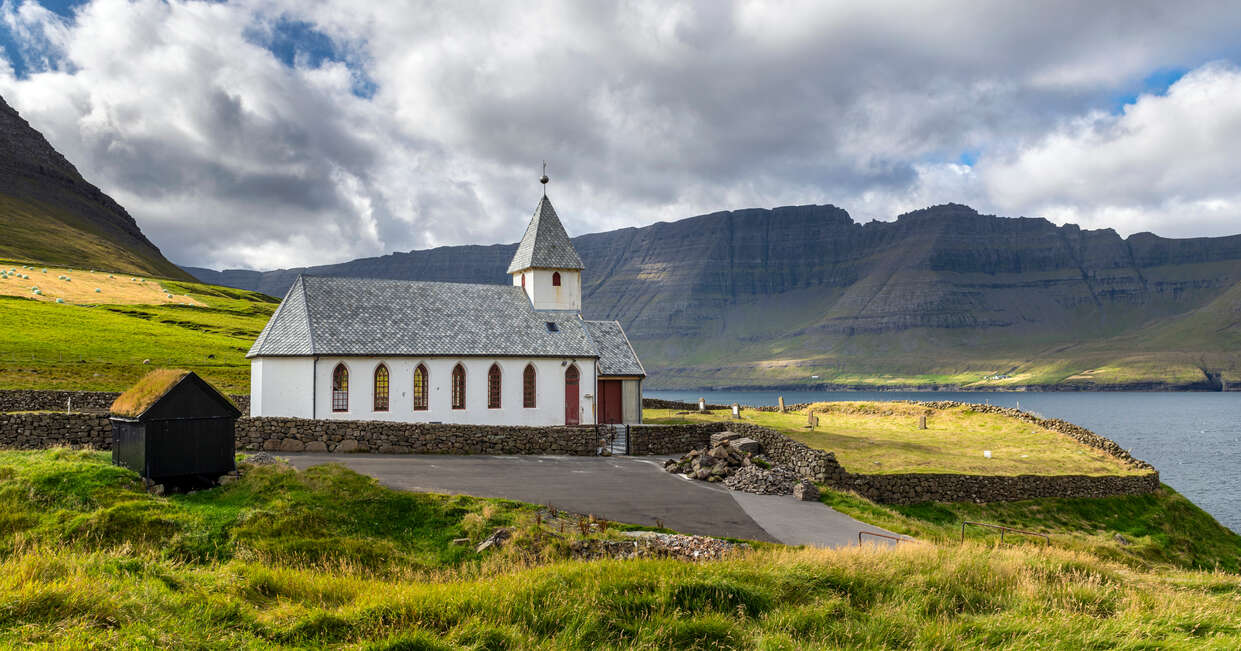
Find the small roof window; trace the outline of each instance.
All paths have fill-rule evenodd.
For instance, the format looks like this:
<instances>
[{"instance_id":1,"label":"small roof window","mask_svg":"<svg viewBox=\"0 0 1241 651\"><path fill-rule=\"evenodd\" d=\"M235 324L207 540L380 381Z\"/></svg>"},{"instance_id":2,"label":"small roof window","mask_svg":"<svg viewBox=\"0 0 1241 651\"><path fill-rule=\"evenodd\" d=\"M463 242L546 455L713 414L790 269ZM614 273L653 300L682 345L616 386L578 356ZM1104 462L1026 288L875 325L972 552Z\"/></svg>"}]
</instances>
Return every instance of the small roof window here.
<instances>
[{"instance_id":1,"label":"small roof window","mask_svg":"<svg viewBox=\"0 0 1241 651\"><path fill-rule=\"evenodd\" d=\"M557 323L553 322L545 322L548 332L554 333L559 332L559 327Z\"/></svg>"}]
</instances>

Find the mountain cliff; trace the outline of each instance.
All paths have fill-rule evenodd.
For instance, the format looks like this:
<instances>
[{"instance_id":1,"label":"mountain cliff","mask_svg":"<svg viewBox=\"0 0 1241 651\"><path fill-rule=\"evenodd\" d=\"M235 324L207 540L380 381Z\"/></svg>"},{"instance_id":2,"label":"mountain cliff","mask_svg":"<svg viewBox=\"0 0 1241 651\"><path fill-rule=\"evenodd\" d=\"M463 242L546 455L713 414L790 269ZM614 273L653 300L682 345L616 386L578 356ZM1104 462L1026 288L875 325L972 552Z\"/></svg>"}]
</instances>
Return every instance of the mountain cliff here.
<instances>
[{"instance_id":1,"label":"mountain cliff","mask_svg":"<svg viewBox=\"0 0 1241 651\"><path fill-rule=\"evenodd\" d=\"M1241 376L1241 236L1173 240L1142 232L1123 239L1116 232L1055 225L1043 219L985 216L964 205L946 204L906 214L891 222L855 223L844 210L831 206L803 206L721 212L673 222L581 236L572 240L586 266L583 282L585 316L621 320L652 375L651 387L840 386L908 386L982 388L1223 388ZM441 247L313 268L263 272L187 269L204 281L282 295L298 273L473 282L502 282L515 245Z\"/></svg>"},{"instance_id":2,"label":"mountain cliff","mask_svg":"<svg viewBox=\"0 0 1241 651\"><path fill-rule=\"evenodd\" d=\"M156 246L145 237L132 217L116 202L82 177L74 167L0 97L0 229L4 235L0 240L0 258L86 268L90 267L188 280L190 276L165 258Z\"/></svg>"}]
</instances>

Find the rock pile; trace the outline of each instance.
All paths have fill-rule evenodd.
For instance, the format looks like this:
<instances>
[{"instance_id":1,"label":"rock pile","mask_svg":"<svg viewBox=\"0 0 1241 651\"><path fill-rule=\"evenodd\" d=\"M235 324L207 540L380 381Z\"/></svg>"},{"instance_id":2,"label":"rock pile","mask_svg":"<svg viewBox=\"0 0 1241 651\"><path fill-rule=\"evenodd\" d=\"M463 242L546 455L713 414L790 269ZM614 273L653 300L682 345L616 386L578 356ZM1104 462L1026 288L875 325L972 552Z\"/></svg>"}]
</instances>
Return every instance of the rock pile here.
<instances>
[{"instance_id":1,"label":"rock pile","mask_svg":"<svg viewBox=\"0 0 1241 651\"><path fill-rule=\"evenodd\" d=\"M663 465L668 472L683 474L695 479L713 482L722 481L742 469L753 466L754 462L752 457L755 446L747 446L750 451L743 452L737 443L748 442L757 445L752 439L739 439L733 440L723 440L713 444L710 448L692 450L679 460L670 459Z\"/></svg>"},{"instance_id":2,"label":"rock pile","mask_svg":"<svg viewBox=\"0 0 1241 651\"><path fill-rule=\"evenodd\" d=\"M746 543L735 543L710 537L672 534L644 531L624 532L620 535L632 540L598 539L583 539L570 542L570 553L573 558L586 560L603 559L670 558L692 561L718 560L738 551L750 549Z\"/></svg>"},{"instance_id":3,"label":"rock pile","mask_svg":"<svg viewBox=\"0 0 1241 651\"><path fill-rule=\"evenodd\" d=\"M793 493L794 487L801 479L795 472L782 466L773 466L768 470L756 465L751 465L740 469L723 481L724 485L731 489L739 491L765 495L788 495Z\"/></svg>"}]
</instances>

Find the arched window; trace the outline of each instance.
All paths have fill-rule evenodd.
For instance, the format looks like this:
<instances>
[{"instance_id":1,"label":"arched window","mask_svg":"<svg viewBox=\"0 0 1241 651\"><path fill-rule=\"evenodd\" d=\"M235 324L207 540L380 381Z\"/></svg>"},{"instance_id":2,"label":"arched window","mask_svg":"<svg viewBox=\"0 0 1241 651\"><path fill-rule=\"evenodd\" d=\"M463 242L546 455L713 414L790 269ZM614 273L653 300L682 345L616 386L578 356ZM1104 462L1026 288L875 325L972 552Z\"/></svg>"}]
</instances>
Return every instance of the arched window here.
<instances>
[{"instance_id":1,"label":"arched window","mask_svg":"<svg viewBox=\"0 0 1241 651\"><path fill-rule=\"evenodd\" d=\"M528 364L523 373L523 408L536 408L536 380L535 369L532 364Z\"/></svg>"},{"instance_id":2,"label":"arched window","mask_svg":"<svg viewBox=\"0 0 1241 651\"><path fill-rule=\"evenodd\" d=\"M379 412L389 410L389 372L387 366L381 363L375 370L374 377L374 405L373 410Z\"/></svg>"},{"instance_id":3,"label":"arched window","mask_svg":"<svg viewBox=\"0 0 1241 651\"><path fill-rule=\"evenodd\" d=\"M580 425L580 411L579 392L580 374L576 366L572 364L566 369L565 376L565 411L566 425Z\"/></svg>"},{"instance_id":4,"label":"arched window","mask_svg":"<svg viewBox=\"0 0 1241 651\"><path fill-rule=\"evenodd\" d=\"M557 287L561 286L561 276L559 272L554 272L552 279L552 285Z\"/></svg>"},{"instance_id":5,"label":"arched window","mask_svg":"<svg viewBox=\"0 0 1241 651\"><path fill-rule=\"evenodd\" d=\"M413 379L413 406L414 410L428 410L428 375L426 367L420 363L419 366L415 369Z\"/></svg>"},{"instance_id":6,"label":"arched window","mask_svg":"<svg viewBox=\"0 0 1241 651\"><path fill-rule=\"evenodd\" d=\"M498 365L493 363L488 372L488 408L493 409L501 408L501 371Z\"/></svg>"},{"instance_id":7,"label":"arched window","mask_svg":"<svg viewBox=\"0 0 1241 651\"><path fill-rule=\"evenodd\" d=\"M332 410L335 412L343 412L348 411L349 371L343 364L338 364L335 368L333 373L332 390Z\"/></svg>"},{"instance_id":8,"label":"arched window","mask_svg":"<svg viewBox=\"0 0 1241 651\"><path fill-rule=\"evenodd\" d=\"M454 368L452 374L452 395L451 397L453 409L465 409L466 405L465 396L465 369L459 362Z\"/></svg>"}]
</instances>

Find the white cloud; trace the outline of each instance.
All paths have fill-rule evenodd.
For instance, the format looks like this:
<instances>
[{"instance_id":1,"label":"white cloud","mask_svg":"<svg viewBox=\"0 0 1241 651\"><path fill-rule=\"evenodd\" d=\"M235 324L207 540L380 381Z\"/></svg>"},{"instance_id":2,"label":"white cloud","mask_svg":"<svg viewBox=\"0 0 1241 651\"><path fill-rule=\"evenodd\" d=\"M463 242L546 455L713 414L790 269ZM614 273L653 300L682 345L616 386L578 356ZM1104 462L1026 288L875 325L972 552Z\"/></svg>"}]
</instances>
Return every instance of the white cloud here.
<instances>
[{"instance_id":1,"label":"white cloud","mask_svg":"<svg viewBox=\"0 0 1241 651\"><path fill-rule=\"evenodd\" d=\"M1146 230L1181 236L1241 232L1241 166L1237 166L1237 151L1241 141L1241 69L1224 63L1204 65L1181 78L1163 94L1144 94L1117 115L1095 113L1079 118L1005 159L980 161L979 168L991 201L1006 209L1094 227L1112 226L1123 232Z\"/></svg>"},{"instance_id":2,"label":"white cloud","mask_svg":"<svg viewBox=\"0 0 1241 651\"><path fill-rule=\"evenodd\" d=\"M441 244L516 241L536 200L539 162L549 159L553 199L572 234L745 207L831 201L865 220L951 200L1006 214L1014 211L1167 232L1175 224L1214 231L1234 210L1227 173L1184 158L1218 150L1199 142L1183 149L1125 144L1152 137L1119 134L1178 115L1162 107L1199 77L1236 75L1227 66L1208 66L1183 79L1167 97L1143 97L1120 117L1093 113L1136 89L1151 71L1240 55L1241 14L1221 5L1031 3L958 6L952 3L648 2L602 5L560 0L519 3L456 2L408 7L398 3L145 0L93 0L67 21L33 3L4 0L0 14L32 69L21 78L0 61L0 92L91 180L124 204L167 255L180 263L264 268L323 263ZM288 23L306 24L331 41L336 56L315 58L303 51L287 66L262 45ZM1143 181L1083 185L1081 179L1118 175ZM1184 128L1157 136L1161 143L1200 135ZM982 153L975 168L957 162L961 152ZM1219 126L1212 137L1238 143L1238 135ZM1089 153L1100 146L1110 154L1096 161Z\"/></svg>"}]
</instances>

